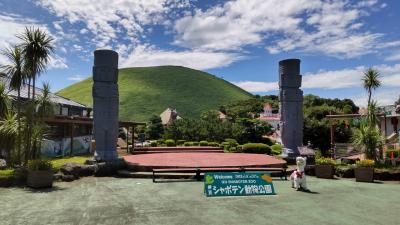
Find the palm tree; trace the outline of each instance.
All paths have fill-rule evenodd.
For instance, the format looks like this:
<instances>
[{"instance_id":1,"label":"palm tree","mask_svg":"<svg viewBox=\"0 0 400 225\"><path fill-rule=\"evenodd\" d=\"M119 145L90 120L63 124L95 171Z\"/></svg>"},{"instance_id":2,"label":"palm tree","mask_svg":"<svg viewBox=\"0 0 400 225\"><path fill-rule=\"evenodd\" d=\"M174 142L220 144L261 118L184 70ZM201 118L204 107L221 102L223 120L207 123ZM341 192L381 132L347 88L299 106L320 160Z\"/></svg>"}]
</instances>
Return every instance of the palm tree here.
<instances>
[{"instance_id":1,"label":"palm tree","mask_svg":"<svg viewBox=\"0 0 400 225\"><path fill-rule=\"evenodd\" d=\"M17 109L18 131L18 145L17 158L19 161L21 154L21 100L20 96L21 88L26 83L27 75L24 69L24 61L22 53L19 47L15 46L14 48L9 48L4 51L3 54L8 60L10 64L2 66L4 74L10 78L10 88L16 90L17 90Z\"/></svg>"},{"instance_id":2,"label":"palm tree","mask_svg":"<svg viewBox=\"0 0 400 225\"><path fill-rule=\"evenodd\" d=\"M353 144L358 148L362 150L366 155L368 159L372 159L377 160L378 158L377 149L381 149L384 143L384 140L382 136L378 127L372 127L366 124L362 124L361 123L360 128L355 128L353 131L353 137L352 135Z\"/></svg>"},{"instance_id":3,"label":"palm tree","mask_svg":"<svg viewBox=\"0 0 400 225\"><path fill-rule=\"evenodd\" d=\"M12 155L13 151L15 148L16 141L18 138L18 128L17 130L18 125L17 118L16 114L12 111L8 111L2 120L0 120L0 144L1 142L3 148L8 151L7 154L7 161L12 164L14 160L13 159ZM17 161L19 164L19 159L17 155Z\"/></svg>"},{"instance_id":4,"label":"palm tree","mask_svg":"<svg viewBox=\"0 0 400 225\"><path fill-rule=\"evenodd\" d=\"M37 102L38 110L37 117L40 118L45 118L54 115L54 104L51 100L51 96L50 87L49 83L43 83L42 93L38 99Z\"/></svg>"},{"instance_id":5,"label":"palm tree","mask_svg":"<svg viewBox=\"0 0 400 225\"><path fill-rule=\"evenodd\" d=\"M362 79L364 89L368 92L368 107L371 103L372 91L381 86L381 81L379 80L380 76L379 72L371 67L364 72L364 75Z\"/></svg>"},{"instance_id":6,"label":"palm tree","mask_svg":"<svg viewBox=\"0 0 400 225\"><path fill-rule=\"evenodd\" d=\"M5 117L7 114L9 110L11 103L11 101L7 91L7 89L4 83L0 83L0 119Z\"/></svg>"},{"instance_id":7,"label":"palm tree","mask_svg":"<svg viewBox=\"0 0 400 225\"><path fill-rule=\"evenodd\" d=\"M34 27L31 28L26 28L24 33L16 36L23 41L20 46L24 55L25 61L25 65L28 72L29 79L32 79L32 85L33 89L32 92L32 96L33 102L35 99L35 91L36 77L40 75L46 68L46 66L50 59L50 55L53 51L53 38L49 36L46 32L39 29L39 28L35 29Z\"/></svg>"}]
</instances>

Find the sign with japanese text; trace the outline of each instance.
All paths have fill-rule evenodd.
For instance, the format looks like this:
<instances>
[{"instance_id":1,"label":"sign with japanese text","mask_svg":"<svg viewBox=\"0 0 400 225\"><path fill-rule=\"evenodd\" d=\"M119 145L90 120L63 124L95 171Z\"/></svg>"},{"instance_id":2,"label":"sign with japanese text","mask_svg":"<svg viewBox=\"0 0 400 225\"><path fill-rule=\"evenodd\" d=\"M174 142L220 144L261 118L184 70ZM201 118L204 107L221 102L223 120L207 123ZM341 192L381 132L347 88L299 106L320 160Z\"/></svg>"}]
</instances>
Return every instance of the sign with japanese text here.
<instances>
[{"instance_id":1,"label":"sign with japanese text","mask_svg":"<svg viewBox=\"0 0 400 225\"><path fill-rule=\"evenodd\" d=\"M220 172L218 173L205 173L204 177L205 187L204 191L207 197L220 196L239 196L262 195L275 195L275 192L270 173L254 172L250 173L244 172L238 173Z\"/></svg>"}]
</instances>

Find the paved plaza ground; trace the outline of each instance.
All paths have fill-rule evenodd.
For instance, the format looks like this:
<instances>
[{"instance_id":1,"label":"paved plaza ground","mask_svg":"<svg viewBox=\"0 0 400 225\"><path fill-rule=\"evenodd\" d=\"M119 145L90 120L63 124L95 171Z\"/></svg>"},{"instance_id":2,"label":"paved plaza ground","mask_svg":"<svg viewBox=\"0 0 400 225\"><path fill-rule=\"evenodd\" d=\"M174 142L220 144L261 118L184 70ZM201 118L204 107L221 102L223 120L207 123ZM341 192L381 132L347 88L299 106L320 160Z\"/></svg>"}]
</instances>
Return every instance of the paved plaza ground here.
<instances>
[{"instance_id":1,"label":"paved plaza ground","mask_svg":"<svg viewBox=\"0 0 400 225\"><path fill-rule=\"evenodd\" d=\"M159 225L180 224L184 225L195 224L276 224L382 224L389 225L400 224L400 182L382 183L357 183L352 180L327 180L308 177L309 186L314 193L297 192L290 188L290 182L277 180L274 183L278 196L248 197L222 197L206 198L203 194L203 182L182 182L154 183L149 179L95 178L91 177L68 183L63 182L55 183L55 189L38 191L27 188L0 188L0 224L108 224L112 225L121 224L152 224Z\"/></svg>"}]
</instances>

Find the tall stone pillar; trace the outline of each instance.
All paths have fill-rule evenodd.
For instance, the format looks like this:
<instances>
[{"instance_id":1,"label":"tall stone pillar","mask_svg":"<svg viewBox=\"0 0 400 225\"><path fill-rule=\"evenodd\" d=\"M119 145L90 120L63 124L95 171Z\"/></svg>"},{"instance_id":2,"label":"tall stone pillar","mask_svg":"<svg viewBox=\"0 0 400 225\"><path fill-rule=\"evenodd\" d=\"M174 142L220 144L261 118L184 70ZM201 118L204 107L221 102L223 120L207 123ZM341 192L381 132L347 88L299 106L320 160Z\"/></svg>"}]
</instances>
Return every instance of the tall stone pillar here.
<instances>
[{"instance_id":1,"label":"tall stone pillar","mask_svg":"<svg viewBox=\"0 0 400 225\"><path fill-rule=\"evenodd\" d=\"M303 145L303 98L303 93L301 89L300 90L302 78L300 74L300 59L287 59L279 62L279 86L280 90L279 97L280 102L281 124L281 134L282 144L287 148L292 149L295 153L299 153L297 148Z\"/></svg>"},{"instance_id":2,"label":"tall stone pillar","mask_svg":"<svg viewBox=\"0 0 400 225\"><path fill-rule=\"evenodd\" d=\"M111 50L96 50L94 53L93 80L94 81L92 90L93 100L93 116L94 136L96 143L95 159L101 161L114 161L118 158L117 151L118 126L119 103L118 78L118 53Z\"/></svg>"}]
</instances>

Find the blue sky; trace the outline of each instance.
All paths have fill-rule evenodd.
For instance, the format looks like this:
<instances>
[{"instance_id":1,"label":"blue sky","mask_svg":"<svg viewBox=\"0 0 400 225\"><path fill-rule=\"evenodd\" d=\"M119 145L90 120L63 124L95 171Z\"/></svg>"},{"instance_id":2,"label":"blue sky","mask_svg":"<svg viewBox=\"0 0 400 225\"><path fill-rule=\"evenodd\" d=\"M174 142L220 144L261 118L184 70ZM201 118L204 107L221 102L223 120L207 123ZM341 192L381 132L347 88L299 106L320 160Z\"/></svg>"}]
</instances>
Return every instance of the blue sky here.
<instances>
[{"instance_id":1,"label":"blue sky","mask_svg":"<svg viewBox=\"0 0 400 225\"><path fill-rule=\"evenodd\" d=\"M366 95L361 87L360 78L367 67L374 67L380 71L383 85L375 94L380 104L392 104L400 95L400 16L400 1L392 0L344 1L304 0L235 0L229 1L189 0L5 0L0 0L0 49L18 43L14 35L23 31L25 26L35 26L47 30L55 39L56 50L47 71L40 76L40 80L50 82L53 92L90 76L93 58L92 53L95 49L108 48L116 50L120 55L120 67L150 66L159 65L180 65L207 71L225 79L253 93L260 94L277 94L278 61L287 58L298 58L302 60L303 87L304 93L333 98L350 98L360 105L365 105ZM5 63L4 57L0 57L0 63Z\"/></svg>"}]
</instances>

